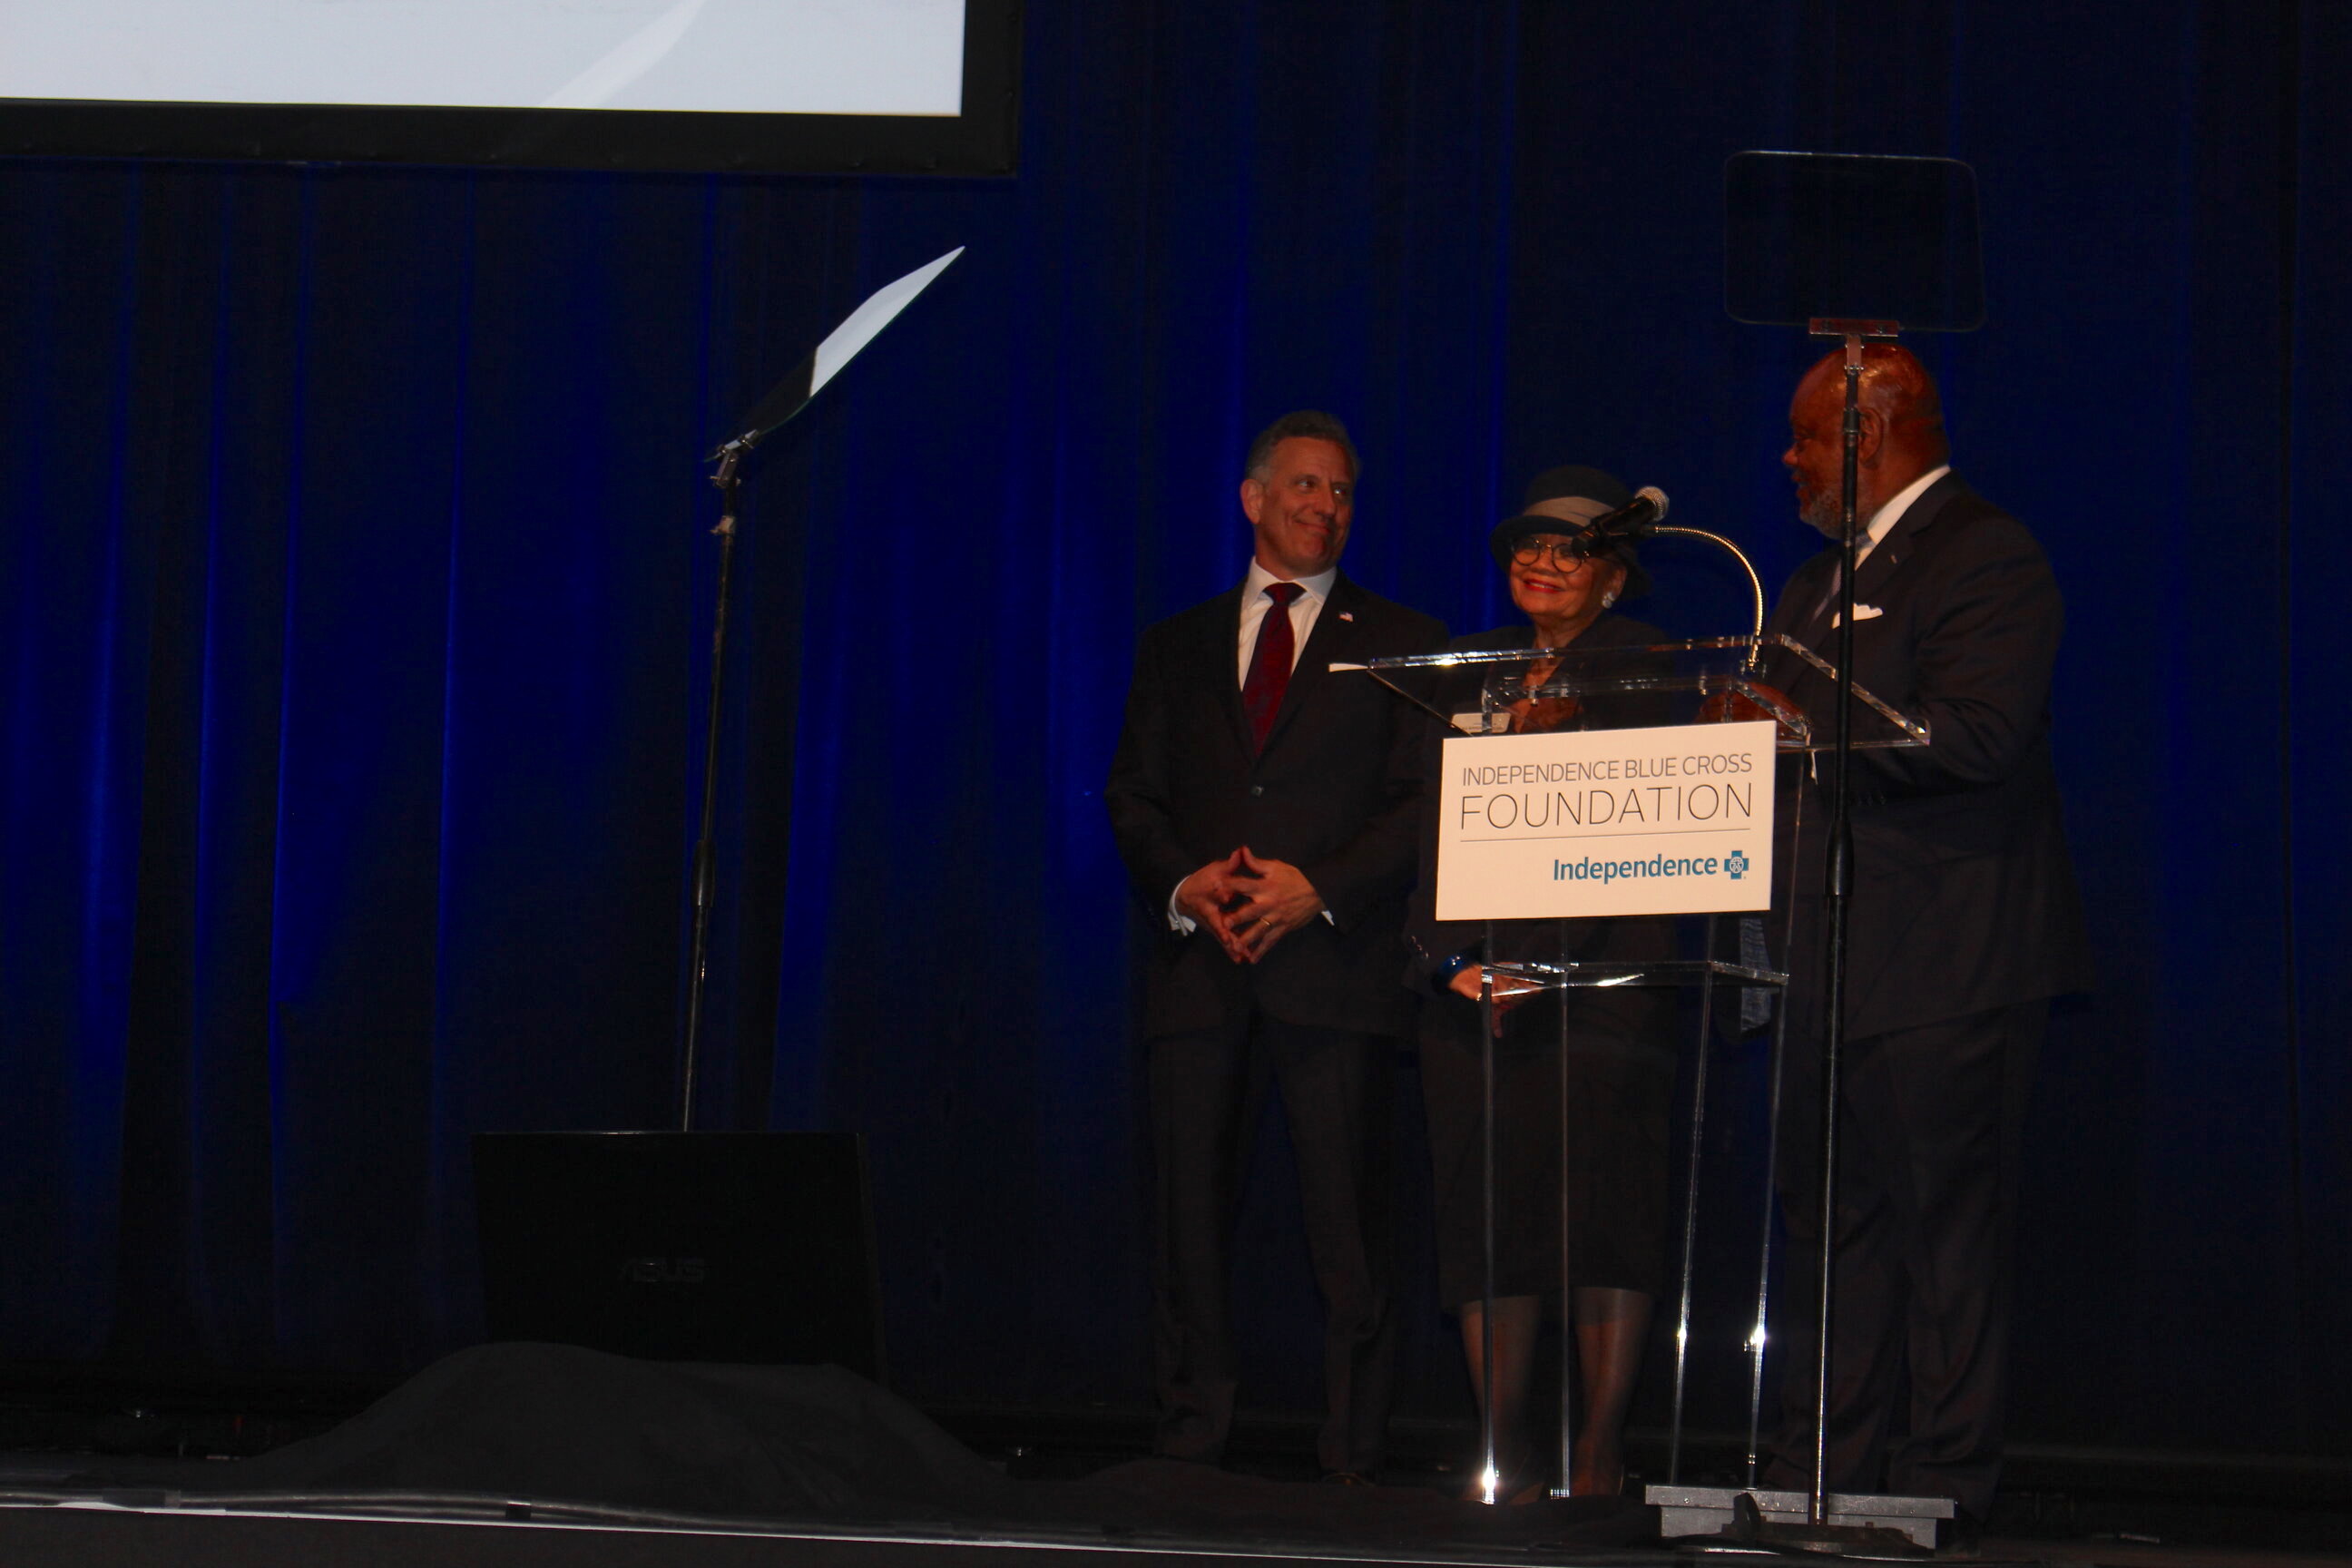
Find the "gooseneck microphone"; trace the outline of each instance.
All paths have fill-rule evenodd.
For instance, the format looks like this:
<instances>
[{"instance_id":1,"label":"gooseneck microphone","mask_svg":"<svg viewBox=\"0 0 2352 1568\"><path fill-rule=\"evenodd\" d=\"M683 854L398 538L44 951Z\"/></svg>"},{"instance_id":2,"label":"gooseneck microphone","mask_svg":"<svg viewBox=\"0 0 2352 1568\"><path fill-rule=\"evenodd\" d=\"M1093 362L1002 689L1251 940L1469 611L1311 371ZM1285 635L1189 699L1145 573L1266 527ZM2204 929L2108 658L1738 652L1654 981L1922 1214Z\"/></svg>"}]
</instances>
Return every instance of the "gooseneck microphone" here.
<instances>
[{"instance_id":1,"label":"gooseneck microphone","mask_svg":"<svg viewBox=\"0 0 2352 1568\"><path fill-rule=\"evenodd\" d=\"M1668 512L1668 497L1657 487L1644 487L1626 504L1592 520L1580 537L1576 553L1582 557L1600 552L1617 542L1631 542L1645 538Z\"/></svg>"}]
</instances>

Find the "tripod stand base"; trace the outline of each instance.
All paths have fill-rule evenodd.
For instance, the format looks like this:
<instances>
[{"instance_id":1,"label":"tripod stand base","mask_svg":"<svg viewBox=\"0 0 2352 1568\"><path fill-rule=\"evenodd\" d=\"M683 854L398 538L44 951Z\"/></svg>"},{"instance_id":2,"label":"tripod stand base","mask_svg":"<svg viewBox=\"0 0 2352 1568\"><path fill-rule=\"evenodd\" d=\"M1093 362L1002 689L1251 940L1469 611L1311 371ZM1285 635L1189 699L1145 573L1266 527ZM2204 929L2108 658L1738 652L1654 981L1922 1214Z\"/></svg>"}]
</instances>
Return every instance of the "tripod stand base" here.
<instances>
[{"instance_id":1,"label":"tripod stand base","mask_svg":"<svg viewBox=\"0 0 2352 1568\"><path fill-rule=\"evenodd\" d=\"M1828 1499L1828 1519L1818 1526L1808 1521L1810 1493L1652 1484L1644 1491L1644 1501L1660 1509L1661 1535L1666 1538L1722 1535L1727 1542L1780 1550L1805 1550L1834 1554L1913 1556L1935 1551L1939 1523L1954 1516L1955 1505L1949 1498L1832 1493Z\"/></svg>"}]
</instances>

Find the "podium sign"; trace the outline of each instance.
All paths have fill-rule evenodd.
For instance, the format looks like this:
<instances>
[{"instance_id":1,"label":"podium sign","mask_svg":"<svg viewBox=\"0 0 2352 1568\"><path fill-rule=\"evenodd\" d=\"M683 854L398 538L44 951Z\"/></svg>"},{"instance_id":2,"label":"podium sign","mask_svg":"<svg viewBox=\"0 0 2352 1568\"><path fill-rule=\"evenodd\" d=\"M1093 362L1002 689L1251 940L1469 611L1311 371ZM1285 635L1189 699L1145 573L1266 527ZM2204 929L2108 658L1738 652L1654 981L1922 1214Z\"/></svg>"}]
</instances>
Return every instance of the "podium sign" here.
<instances>
[{"instance_id":1,"label":"podium sign","mask_svg":"<svg viewBox=\"0 0 2352 1568\"><path fill-rule=\"evenodd\" d=\"M1438 863L1435 914L1440 921L1760 911L1771 908L1775 723L1766 721L1445 739L1438 790Z\"/></svg>"}]
</instances>

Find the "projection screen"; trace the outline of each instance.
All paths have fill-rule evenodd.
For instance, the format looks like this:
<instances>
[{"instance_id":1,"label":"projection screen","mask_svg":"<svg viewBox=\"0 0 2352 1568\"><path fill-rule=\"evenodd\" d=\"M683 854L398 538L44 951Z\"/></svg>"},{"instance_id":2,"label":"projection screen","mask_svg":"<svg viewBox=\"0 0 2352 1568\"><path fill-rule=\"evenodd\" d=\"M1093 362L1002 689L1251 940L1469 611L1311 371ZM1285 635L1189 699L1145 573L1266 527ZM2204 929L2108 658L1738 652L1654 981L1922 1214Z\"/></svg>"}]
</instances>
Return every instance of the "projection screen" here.
<instances>
[{"instance_id":1,"label":"projection screen","mask_svg":"<svg viewBox=\"0 0 2352 1568\"><path fill-rule=\"evenodd\" d=\"M0 152L21 154L422 163L512 166L776 172L1008 174L1014 168L1019 0L0 0Z\"/></svg>"}]
</instances>

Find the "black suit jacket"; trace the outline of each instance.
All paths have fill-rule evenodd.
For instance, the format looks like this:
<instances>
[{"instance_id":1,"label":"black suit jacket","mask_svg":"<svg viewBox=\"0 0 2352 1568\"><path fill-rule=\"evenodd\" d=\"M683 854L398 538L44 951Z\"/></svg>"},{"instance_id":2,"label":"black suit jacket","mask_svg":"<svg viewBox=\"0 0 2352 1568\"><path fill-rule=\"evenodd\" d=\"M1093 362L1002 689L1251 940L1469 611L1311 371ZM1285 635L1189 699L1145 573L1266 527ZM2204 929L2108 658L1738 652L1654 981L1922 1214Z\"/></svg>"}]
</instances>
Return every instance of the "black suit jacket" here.
<instances>
[{"instance_id":1,"label":"black suit jacket","mask_svg":"<svg viewBox=\"0 0 2352 1568\"><path fill-rule=\"evenodd\" d=\"M1120 852L1155 934L1147 963L1146 1030L1154 1036L1213 1028L1255 1005L1291 1023L1402 1036L1412 1028L1411 999L1396 983L1406 900L1415 878L1417 819L1422 794L1415 709L1367 673L1330 670L1331 664L1434 650L1446 637L1443 623L1372 594L1339 576L1299 658L1263 751L1253 756L1237 680L1240 586L1147 628L1140 640L1125 723L1105 795ZM1167 928L1166 903L1183 878L1239 847L1298 866L1332 911L1289 933L1256 965L1235 965L1204 931L1181 936Z\"/></svg>"},{"instance_id":2,"label":"black suit jacket","mask_svg":"<svg viewBox=\"0 0 2352 1568\"><path fill-rule=\"evenodd\" d=\"M1856 614L1855 680L1886 701L1929 722L1928 747L1855 752L1853 767L1856 884L1850 917L1848 1033L1860 1037L2081 989L2088 977L2080 910L2050 756L2048 696L2063 621L2061 597L2042 550L2021 523L1948 473L1924 491L1863 563L1855 580ZM1802 892L1790 971L1801 1017L1821 982L1819 895L1826 801L1807 770L1806 842L1796 874ZM1797 569L1771 622L1834 662L1834 634L1828 613L1814 614L1832 580L1840 552L1834 545ZM1766 673L1828 733L1832 719L1832 683L1793 656L1780 655Z\"/></svg>"}]
</instances>

